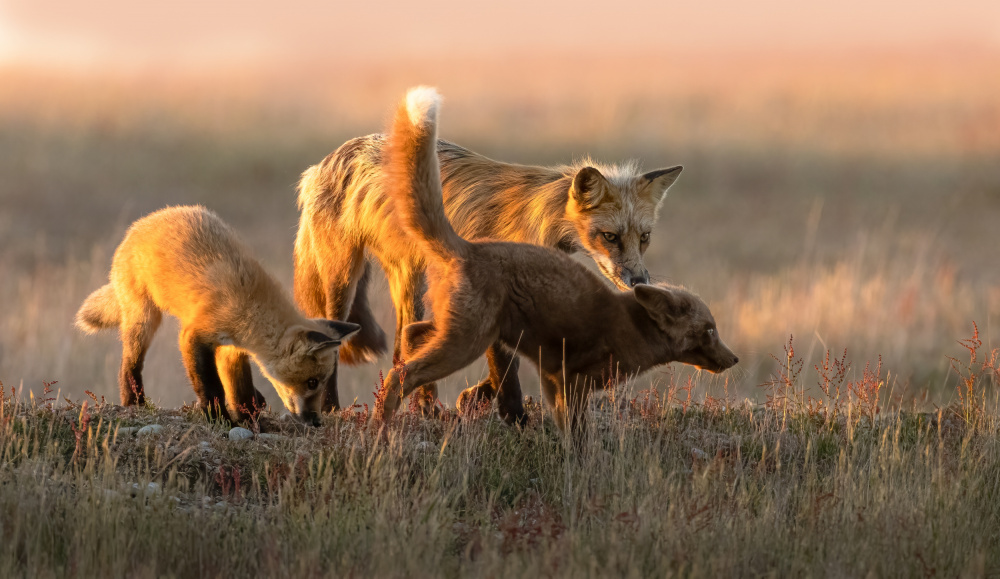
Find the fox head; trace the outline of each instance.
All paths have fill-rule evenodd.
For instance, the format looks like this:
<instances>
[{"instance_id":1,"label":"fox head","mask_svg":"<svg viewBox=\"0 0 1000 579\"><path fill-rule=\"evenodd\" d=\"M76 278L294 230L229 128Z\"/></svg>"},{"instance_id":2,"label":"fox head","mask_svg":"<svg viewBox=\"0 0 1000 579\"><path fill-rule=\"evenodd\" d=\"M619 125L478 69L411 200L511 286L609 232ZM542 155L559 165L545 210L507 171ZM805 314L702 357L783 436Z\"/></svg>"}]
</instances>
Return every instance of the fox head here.
<instances>
[{"instance_id":1,"label":"fox head","mask_svg":"<svg viewBox=\"0 0 1000 579\"><path fill-rule=\"evenodd\" d=\"M681 166L653 171L640 175L629 174L628 166L609 178L593 167L585 166L577 171L570 186L566 214L575 229L583 249L596 263L602 273L620 289L627 291L638 284L649 282L649 275L643 260L658 213L667 191L681 172Z\"/></svg>"},{"instance_id":2,"label":"fox head","mask_svg":"<svg viewBox=\"0 0 1000 579\"><path fill-rule=\"evenodd\" d=\"M336 372L339 350L342 341L360 330L360 326L353 323L321 319L307 320L305 324L290 326L280 337L277 350L268 358L256 357L263 375L271 382L288 411L307 424L318 425L325 397L325 383Z\"/></svg>"},{"instance_id":3,"label":"fox head","mask_svg":"<svg viewBox=\"0 0 1000 579\"><path fill-rule=\"evenodd\" d=\"M635 299L646 311L664 337L670 359L716 373L724 371L737 363L739 358L721 341L714 318L706 304L698 297L680 288L651 285L639 285L634 288Z\"/></svg>"}]
</instances>

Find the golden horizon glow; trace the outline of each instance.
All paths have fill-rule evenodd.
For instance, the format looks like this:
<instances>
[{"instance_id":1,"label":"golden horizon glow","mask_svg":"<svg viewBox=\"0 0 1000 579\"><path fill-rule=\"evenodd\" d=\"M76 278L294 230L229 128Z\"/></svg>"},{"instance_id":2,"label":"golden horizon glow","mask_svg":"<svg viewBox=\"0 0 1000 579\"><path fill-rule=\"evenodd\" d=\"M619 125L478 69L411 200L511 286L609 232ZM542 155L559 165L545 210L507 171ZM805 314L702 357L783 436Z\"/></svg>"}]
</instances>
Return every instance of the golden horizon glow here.
<instances>
[{"instance_id":1,"label":"golden horizon glow","mask_svg":"<svg viewBox=\"0 0 1000 579\"><path fill-rule=\"evenodd\" d=\"M197 66L215 63L292 61L304 58L355 60L406 57L502 56L506 54L578 54L582 56L660 52L737 54L753 51L795 54L855 51L903 51L965 48L1000 52L1000 2L965 0L945 7L892 0L873 3L857 0L808 4L790 0L771 0L751 4L734 0L720 0L710 4L677 6L646 0L624 4L513 0L499 5L439 0L416 3L400 0L338 6L316 0L293 0L280 4L260 0L199 2L184 0L167 3L137 3L127 0L100 0L84 3L67 0L7 0L0 8L0 62L56 64L125 65L156 63Z\"/></svg>"}]
</instances>

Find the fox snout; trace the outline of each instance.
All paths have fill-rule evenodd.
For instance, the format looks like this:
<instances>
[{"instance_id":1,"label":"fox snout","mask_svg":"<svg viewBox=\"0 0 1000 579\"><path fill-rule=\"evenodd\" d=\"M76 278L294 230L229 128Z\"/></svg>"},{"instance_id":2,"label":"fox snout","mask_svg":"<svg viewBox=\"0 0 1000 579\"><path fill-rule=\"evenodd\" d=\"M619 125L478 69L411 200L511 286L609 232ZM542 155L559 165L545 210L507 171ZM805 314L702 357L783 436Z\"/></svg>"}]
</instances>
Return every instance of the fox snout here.
<instances>
[{"instance_id":1,"label":"fox snout","mask_svg":"<svg viewBox=\"0 0 1000 579\"><path fill-rule=\"evenodd\" d=\"M320 426L321 422L318 414L314 411L309 410L296 415L299 420L306 425L316 427Z\"/></svg>"},{"instance_id":2,"label":"fox snout","mask_svg":"<svg viewBox=\"0 0 1000 579\"><path fill-rule=\"evenodd\" d=\"M739 362L739 357L726 346L720 342L719 347L712 357L717 365L717 369L713 369L709 368L709 371L716 373L721 372L734 366Z\"/></svg>"},{"instance_id":3,"label":"fox snout","mask_svg":"<svg viewBox=\"0 0 1000 579\"><path fill-rule=\"evenodd\" d=\"M637 285L642 284L648 284L650 279L648 272L644 269L634 272L631 270L623 268L620 276L622 285L628 288L633 288Z\"/></svg>"}]
</instances>

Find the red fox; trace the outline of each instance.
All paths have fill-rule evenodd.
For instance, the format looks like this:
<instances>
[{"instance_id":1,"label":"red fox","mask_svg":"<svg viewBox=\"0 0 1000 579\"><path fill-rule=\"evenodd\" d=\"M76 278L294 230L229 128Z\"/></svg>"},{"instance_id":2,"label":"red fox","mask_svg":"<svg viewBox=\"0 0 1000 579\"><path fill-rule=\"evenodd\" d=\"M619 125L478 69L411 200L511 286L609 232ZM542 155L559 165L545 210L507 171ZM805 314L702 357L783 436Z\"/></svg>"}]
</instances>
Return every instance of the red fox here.
<instances>
[{"instance_id":1,"label":"red fox","mask_svg":"<svg viewBox=\"0 0 1000 579\"><path fill-rule=\"evenodd\" d=\"M436 142L446 215L461 237L469 239L487 238L540 245L569 253L586 252L610 281L624 291L650 280L643 259L661 205L683 167L678 166L641 173L635 163L604 165L587 159L573 165L551 168L498 162L441 139ZM423 288L424 256L398 226L381 177L385 136L371 135L350 140L319 163L305 171L300 181L298 201L301 217L295 247L295 300L307 315L344 319L361 324L363 330L341 349L341 359L349 364L371 361L386 350L385 336L369 308L367 290L371 264L366 262L366 254L376 259L385 271L396 314L395 359L400 357L402 328L423 318ZM461 401L471 397L491 398L510 390L500 401L500 414L511 420L523 415L515 354L498 345L487 352L491 368L498 365L506 376L503 389L496 374L464 392ZM426 409L436 401L435 386L426 385L420 404ZM327 387L329 392L337 392L335 376ZM337 396L328 394L327 405Z\"/></svg>"},{"instance_id":2,"label":"red fox","mask_svg":"<svg viewBox=\"0 0 1000 579\"><path fill-rule=\"evenodd\" d=\"M428 294L433 320L411 324L404 329L403 365L386 376L382 418L391 417L402 401L417 386L438 380L470 364L496 342L525 355L539 366L544 397L553 408L557 423L564 431L581 423L590 390L602 388L611 378L609 371L632 375L675 360L718 373L738 363L738 357L721 341L712 313L700 298L679 287L638 284L629 292L615 292L582 265L555 250L521 243L464 240L452 227L444 210L437 150L437 114L440 97L434 89L421 87L410 90L396 113L385 148L384 182L405 235L422 251L428 266L430 286Z\"/></svg>"},{"instance_id":3,"label":"red fox","mask_svg":"<svg viewBox=\"0 0 1000 579\"><path fill-rule=\"evenodd\" d=\"M179 206L160 210L134 222L114 254L109 283L89 295L76 315L76 326L88 333L118 327L123 348L119 385L122 405L144 404L144 388L141 373L147 350L165 311L181 320L180 347L186 371L202 408L212 417L242 420L247 412L263 405L264 398L253 386L248 362L252 358L275 388L288 410L306 423L317 424L326 393L321 387L336 370L339 344L360 329L354 323L304 318L274 279L255 260L228 225L210 211L199 206Z\"/></svg>"}]
</instances>

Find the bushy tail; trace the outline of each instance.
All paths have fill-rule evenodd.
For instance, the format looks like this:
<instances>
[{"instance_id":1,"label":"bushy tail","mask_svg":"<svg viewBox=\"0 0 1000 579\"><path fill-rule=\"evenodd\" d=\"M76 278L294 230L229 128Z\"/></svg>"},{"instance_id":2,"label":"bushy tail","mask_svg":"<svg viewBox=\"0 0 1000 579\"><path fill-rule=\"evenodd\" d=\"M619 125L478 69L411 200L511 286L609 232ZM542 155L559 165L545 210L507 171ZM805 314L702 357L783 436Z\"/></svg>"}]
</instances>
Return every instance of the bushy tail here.
<instances>
[{"instance_id":1,"label":"bushy tail","mask_svg":"<svg viewBox=\"0 0 1000 579\"><path fill-rule=\"evenodd\" d=\"M470 244L456 233L447 219L444 209L437 151L437 118L440 96L435 89L428 87L417 87L409 90L404 101L398 106L384 151L384 187L392 200L403 227L423 248L428 255L443 261L459 260L466 255Z\"/></svg>"},{"instance_id":2,"label":"bushy tail","mask_svg":"<svg viewBox=\"0 0 1000 579\"><path fill-rule=\"evenodd\" d=\"M76 314L75 324L82 331L92 334L104 329L115 328L119 326L121 317L120 306L113 287L110 283L91 293Z\"/></svg>"}]
</instances>

